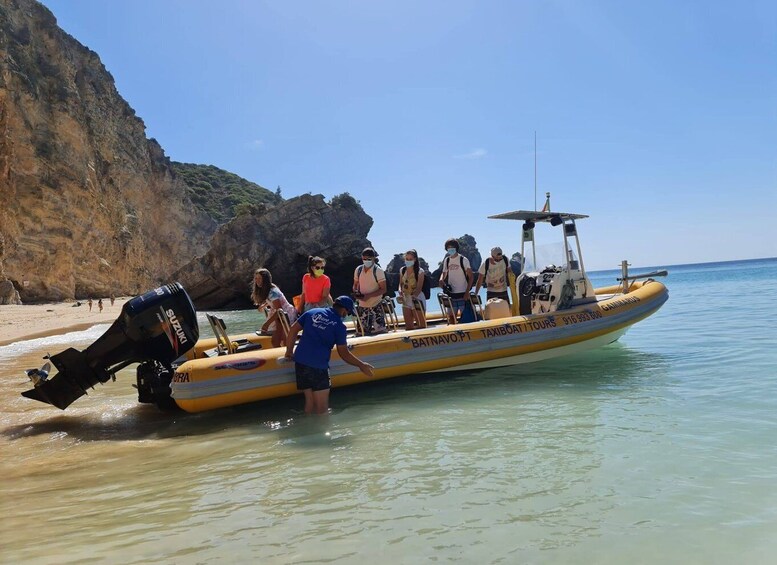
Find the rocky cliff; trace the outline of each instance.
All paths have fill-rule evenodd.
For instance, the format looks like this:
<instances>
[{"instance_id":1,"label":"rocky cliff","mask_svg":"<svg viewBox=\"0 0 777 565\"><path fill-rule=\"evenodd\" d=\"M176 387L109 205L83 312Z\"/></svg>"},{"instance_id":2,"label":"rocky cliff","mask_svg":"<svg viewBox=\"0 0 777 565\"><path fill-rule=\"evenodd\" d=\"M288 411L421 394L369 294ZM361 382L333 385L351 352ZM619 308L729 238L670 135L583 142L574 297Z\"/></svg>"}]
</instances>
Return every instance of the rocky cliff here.
<instances>
[{"instance_id":1,"label":"rocky cliff","mask_svg":"<svg viewBox=\"0 0 777 565\"><path fill-rule=\"evenodd\" d=\"M201 308L248 305L248 289L254 269L263 265L273 271L276 281L289 296L298 293L309 253L326 257L334 294L350 292L353 269L358 264L372 221L353 197L344 193L327 204L321 196L306 195L284 202L278 189L275 193L214 166L171 162L157 142L146 137L144 123L116 90L114 80L95 54L59 28L51 12L33 0L1 0L0 5L0 302L29 302L138 293L178 277Z\"/></svg>"},{"instance_id":2,"label":"rocky cliff","mask_svg":"<svg viewBox=\"0 0 777 565\"><path fill-rule=\"evenodd\" d=\"M248 206L267 203L271 204L281 202L280 187L277 192L272 192L257 184L242 178L235 174L211 165L204 165L176 162L172 160L171 164L175 173L186 185L187 192L196 208L205 213L213 220L219 224L229 221Z\"/></svg>"},{"instance_id":3,"label":"rocky cliff","mask_svg":"<svg viewBox=\"0 0 777 565\"><path fill-rule=\"evenodd\" d=\"M354 268L361 262L361 250L371 244L366 238L373 222L353 197L344 193L326 204L322 195L304 195L273 205L261 205L253 207L219 228L213 238L209 251L178 270L172 277L184 285L198 308L203 309L250 306L249 294L254 270L261 267L269 269L275 282L289 299L301 291L301 278L307 270L308 255L317 255L327 259L326 273L332 281L332 296L351 293Z\"/></svg>"},{"instance_id":4,"label":"rocky cliff","mask_svg":"<svg viewBox=\"0 0 777 565\"><path fill-rule=\"evenodd\" d=\"M0 238L5 239L0 254L0 270L12 282L24 302L139 292L155 285L180 265L206 250L206 244L218 225L210 218L195 209L183 182L174 175L169 160L155 140L146 138L144 123L117 92L113 79L97 55L60 29L50 11L32 0L4 0L0 5Z\"/></svg>"}]
</instances>

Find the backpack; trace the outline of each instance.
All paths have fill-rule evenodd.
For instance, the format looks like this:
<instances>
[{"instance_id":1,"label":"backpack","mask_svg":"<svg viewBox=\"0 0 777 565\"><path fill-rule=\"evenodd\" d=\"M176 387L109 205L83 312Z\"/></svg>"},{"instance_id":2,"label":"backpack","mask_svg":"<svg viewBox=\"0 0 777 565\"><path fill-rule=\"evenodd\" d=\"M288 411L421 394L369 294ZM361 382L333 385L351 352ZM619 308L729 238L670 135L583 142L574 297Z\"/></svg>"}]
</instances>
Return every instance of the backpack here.
<instances>
[{"instance_id":1,"label":"backpack","mask_svg":"<svg viewBox=\"0 0 777 565\"><path fill-rule=\"evenodd\" d=\"M507 277L510 271L509 261L508 261L507 257L503 255L502 260L504 261L506 270L505 275ZM485 262L485 266L484 279L487 277L488 271L490 264L490 260L487 258Z\"/></svg>"},{"instance_id":2,"label":"backpack","mask_svg":"<svg viewBox=\"0 0 777 565\"><path fill-rule=\"evenodd\" d=\"M426 299L430 299L431 295L431 278L429 274L421 269L419 269L419 272L424 271L424 280L422 286L422 293ZM401 280L404 276L407 269L407 267L402 267L400 270L400 291L401 289Z\"/></svg>"},{"instance_id":3,"label":"backpack","mask_svg":"<svg viewBox=\"0 0 777 565\"><path fill-rule=\"evenodd\" d=\"M444 268L445 276L445 282L447 285L448 281L449 273L450 273L449 268L450 257L446 257L445 260L445 270ZM460 267L466 278L466 273L463 266L463 255L459 254Z\"/></svg>"}]
</instances>

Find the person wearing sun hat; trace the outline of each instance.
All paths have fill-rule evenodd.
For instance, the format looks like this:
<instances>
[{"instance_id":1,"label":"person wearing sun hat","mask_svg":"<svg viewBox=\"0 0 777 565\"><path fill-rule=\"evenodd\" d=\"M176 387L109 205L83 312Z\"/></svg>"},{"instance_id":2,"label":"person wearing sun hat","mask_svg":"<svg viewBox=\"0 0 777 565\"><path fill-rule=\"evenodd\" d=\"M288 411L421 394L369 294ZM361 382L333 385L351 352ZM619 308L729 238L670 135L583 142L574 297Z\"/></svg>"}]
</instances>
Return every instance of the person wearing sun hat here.
<instances>
[{"instance_id":1,"label":"person wearing sun hat","mask_svg":"<svg viewBox=\"0 0 777 565\"><path fill-rule=\"evenodd\" d=\"M355 315L355 304L349 296L340 296L334 300L333 306L326 308L314 308L302 314L291 326L287 340L285 358L295 362L295 369L297 389L303 392L305 399L305 412L319 414L328 412L331 381L329 371L329 365L333 346L336 346L338 354L343 361L358 368L367 376L373 377L373 366L362 361L349 351L346 340L346 328L343 321L347 315ZM295 352L294 347L297 335L303 331Z\"/></svg>"}]
</instances>

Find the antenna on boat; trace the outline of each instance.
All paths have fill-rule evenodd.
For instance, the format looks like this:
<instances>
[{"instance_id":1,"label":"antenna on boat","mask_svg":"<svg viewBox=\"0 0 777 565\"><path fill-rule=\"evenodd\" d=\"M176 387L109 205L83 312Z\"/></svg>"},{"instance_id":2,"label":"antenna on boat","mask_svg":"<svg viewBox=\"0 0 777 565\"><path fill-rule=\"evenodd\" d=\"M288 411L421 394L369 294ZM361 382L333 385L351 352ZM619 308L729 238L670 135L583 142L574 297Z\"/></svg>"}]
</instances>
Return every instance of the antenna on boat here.
<instances>
[{"instance_id":1,"label":"antenna on boat","mask_svg":"<svg viewBox=\"0 0 777 565\"><path fill-rule=\"evenodd\" d=\"M536 129L534 135L534 211L537 212L537 142Z\"/></svg>"}]
</instances>

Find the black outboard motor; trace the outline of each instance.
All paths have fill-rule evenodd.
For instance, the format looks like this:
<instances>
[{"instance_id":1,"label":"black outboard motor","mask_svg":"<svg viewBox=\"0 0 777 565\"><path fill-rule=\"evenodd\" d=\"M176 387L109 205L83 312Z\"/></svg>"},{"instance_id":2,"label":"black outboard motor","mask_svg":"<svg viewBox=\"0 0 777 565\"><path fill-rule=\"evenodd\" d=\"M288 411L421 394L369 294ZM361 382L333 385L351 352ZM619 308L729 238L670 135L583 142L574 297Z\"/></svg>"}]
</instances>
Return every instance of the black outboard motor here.
<instances>
[{"instance_id":1,"label":"black outboard motor","mask_svg":"<svg viewBox=\"0 0 777 565\"><path fill-rule=\"evenodd\" d=\"M119 317L101 337L83 351L70 348L49 358L59 372L49 380L39 372L33 380L35 387L21 394L25 397L45 402L64 409L98 382L105 383L121 369L133 363L152 360L168 366L194 346L199 337L199 330L195 310L190 298L182 286L176 282L155 289L131 300L125 304Z\"/></svg>"}]
</instances>

